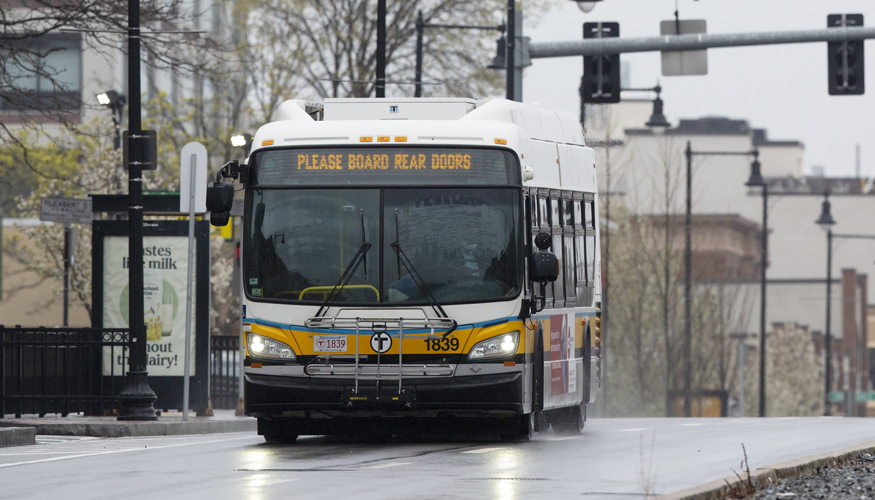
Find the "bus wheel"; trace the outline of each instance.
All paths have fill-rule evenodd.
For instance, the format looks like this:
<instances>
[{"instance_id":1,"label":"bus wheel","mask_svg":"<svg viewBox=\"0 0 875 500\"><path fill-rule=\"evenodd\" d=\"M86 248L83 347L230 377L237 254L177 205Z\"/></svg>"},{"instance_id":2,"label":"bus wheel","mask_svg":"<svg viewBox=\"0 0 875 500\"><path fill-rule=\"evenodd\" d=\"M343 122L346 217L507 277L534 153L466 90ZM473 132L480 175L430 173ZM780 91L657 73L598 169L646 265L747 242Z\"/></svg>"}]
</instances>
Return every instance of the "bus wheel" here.
<instances>
[{"instance_id":1,"label":"bus wheel","mask_svg":"<svg viewBox=\"0 0 875 500\"><path fill-rule=\"evenodd\" d=\"M299 435L289 434L265 434L264 437L266 444L290 444L294 443L297 439Z\"/></svg>"},{"instance_id":2,"label":"bus wheel","mask_svg":"<svg viewBox=\"0 0 875 500\"><path fill-rule=\"evenodd\" d=\"M554 431L563 434L578 434L583 432L586 419L586 405L582 402L580 405L553 410L553 414L551 419Z\"/></svg>"},{"instance_id":3,"label":"bus wheel","mask_svg":"<svg viewBox=\"0 0 875 500\"><path fill-rule=\"evenodd\" d=\"M501 441L527 441L532 438L535 432L535 426L537 419L537 414L533 412L531 413L519 416L515 424L516 432L501 435Z\"/></svg>"}]
</instances>

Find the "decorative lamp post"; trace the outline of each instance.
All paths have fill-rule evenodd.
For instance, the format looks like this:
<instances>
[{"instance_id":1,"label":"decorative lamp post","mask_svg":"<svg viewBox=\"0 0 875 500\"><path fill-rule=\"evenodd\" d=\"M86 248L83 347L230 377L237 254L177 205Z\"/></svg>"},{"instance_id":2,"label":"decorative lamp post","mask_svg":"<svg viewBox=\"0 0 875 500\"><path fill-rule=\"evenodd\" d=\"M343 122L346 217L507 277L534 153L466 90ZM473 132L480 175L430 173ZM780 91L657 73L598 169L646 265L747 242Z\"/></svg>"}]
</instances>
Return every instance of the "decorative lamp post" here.
<instances>
[{"instance_id":1,"label":"decorative lamp post","mask_svg":"<svg viewBox=\"0 0 875 500\"><path fill-rule=\"evenodd\" d=\"M827 259L826 298L825 339L824 343L825 359L824 369L825 373L824 415L828 417L831 413L830 408L831 374L832 370L831 355L831 278L832 256L832 240L833 238L832 227L835 223L830 210L831 206L828 197L829 193L825 191L821 214L816 222L821 228L825 230L827 237Z\"/></svg>"},{"instance_id":2,"label":"decorative lamp post","mask_svg":"<svg viewBox=\"0 0 875 500\"><path fill-rule=\"evenodd\" d=\"M754 156L754 161L751 166L751 179L756 182L764 182L759 174L758 150L743 152L730 152L718 151L694 152L691 147L691 142L687 141L685 152L686 162L686 194L685 203L686 207L684 229L685 240L684 255L684 328L683 341L684 401L683 408L685 417L691 417L692 382L691 343L692 345L691 318L692 288L691 284L692 264L691 237L692 213L692 156ZM764 370L761 370L761 413L764 412ZM761 350L765 345L761 343ZM763 311L765 310L763 301Z\"/></svg>"},{"instance_id":3,"label":"decorative lamp post","mask_svg":"<svg viewBox=\"0 0 875 500\"><path fill-rule=\"evenodd\" d=\"M762 187L762 197L763 201L762 212L761 263L761 298L760 331L760 367L759 382L760 386L759 397L759 417L766 417L766 386L765 382L766 364L766 291L767 284L766 277L766 272L768 261L767 251L768 247L768 185L761 173L761 165L758 159L758 149L752 152L754 160L751 164L751 174L745 185L749 187Z\"/></svg>"}]
</instances>

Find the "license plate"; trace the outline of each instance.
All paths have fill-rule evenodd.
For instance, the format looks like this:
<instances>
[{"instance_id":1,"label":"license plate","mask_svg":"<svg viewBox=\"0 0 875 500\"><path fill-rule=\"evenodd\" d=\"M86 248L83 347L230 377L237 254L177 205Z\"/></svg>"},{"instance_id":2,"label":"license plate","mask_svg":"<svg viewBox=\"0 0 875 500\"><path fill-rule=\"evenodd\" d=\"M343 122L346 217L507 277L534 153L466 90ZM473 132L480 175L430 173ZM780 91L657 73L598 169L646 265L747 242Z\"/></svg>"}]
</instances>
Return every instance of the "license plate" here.
<instances>
[{"instance_id":1,"label":"license plate","mask_svg":"<svg viewBox=\"0 0 875 500\"><path fill-rule=\"evenodd\" d=\"M347 335L314 335L314 352L347 352Z\"/></svg>"}]
</instances>

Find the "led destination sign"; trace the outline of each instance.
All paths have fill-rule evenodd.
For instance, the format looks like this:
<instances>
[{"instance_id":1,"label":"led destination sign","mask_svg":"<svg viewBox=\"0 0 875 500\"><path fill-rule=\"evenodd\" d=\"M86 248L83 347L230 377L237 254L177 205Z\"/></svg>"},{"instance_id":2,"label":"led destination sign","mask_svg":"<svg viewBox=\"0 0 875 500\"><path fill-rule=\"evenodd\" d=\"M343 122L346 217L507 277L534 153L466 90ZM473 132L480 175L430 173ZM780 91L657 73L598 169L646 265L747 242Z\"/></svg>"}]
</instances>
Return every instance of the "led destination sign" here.
<instances>
[{"instance_id":1,"label":"led destination sign","mask_svg":"<svg viewBox=\"0 0 875 500\"><path fill-rule=\"evenodd\" d=\"M506 150L485 148L369 147L362 148L345 148L269 149L256 152L250 160L250 167L254 167L256 183L260 185L383 184L472 184L495 185L519 184L519 167L514 154Z\"/></svg>"},{"instance_id":2,"label":"led destination sign","mask_svg":"<svg viewBox=\"0 0 875 500\"><path fill-rule=\"evenodd\" d=\"M330 171L347 170L386 170L390 169L399 170L471 170L471 153L434 153L430 154L418 153L369 153L345 153L326 154L322 153L304 154L297 154L297 170L326 170Z\"/></svg>"}]
</instances>

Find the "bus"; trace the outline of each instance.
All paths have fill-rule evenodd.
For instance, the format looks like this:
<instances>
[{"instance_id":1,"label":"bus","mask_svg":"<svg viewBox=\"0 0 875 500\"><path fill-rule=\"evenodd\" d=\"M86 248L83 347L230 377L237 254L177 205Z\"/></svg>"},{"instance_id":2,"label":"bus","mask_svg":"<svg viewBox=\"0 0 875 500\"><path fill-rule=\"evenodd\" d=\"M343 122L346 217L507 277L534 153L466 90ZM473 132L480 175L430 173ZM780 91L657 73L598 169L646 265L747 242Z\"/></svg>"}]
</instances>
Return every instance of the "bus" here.
<instances>
[{"instance_id":1,"label":"bus","mask_svg":"<svg viewBox=\"0 0 875 500\"><path fill-rule=\"evenodd\" d=\"M501 99L427 98L369 98L284 101L254 136L248 158L224 164L206 190L212 225L226 225L237 181L244 191L242 249L242 333L244 340L245 413L258 419L258 432L269 442L292 442L300 435L445 432L479 429L506 439L524 439L548 425L561 432L583 432L587 404L594 402L600 383L600 268L597 183L593 150L585 146L581 125L572 114Z\"/></svg>"}]
</instances>

